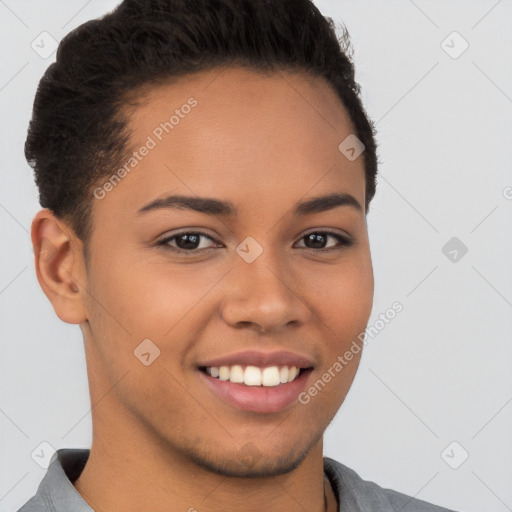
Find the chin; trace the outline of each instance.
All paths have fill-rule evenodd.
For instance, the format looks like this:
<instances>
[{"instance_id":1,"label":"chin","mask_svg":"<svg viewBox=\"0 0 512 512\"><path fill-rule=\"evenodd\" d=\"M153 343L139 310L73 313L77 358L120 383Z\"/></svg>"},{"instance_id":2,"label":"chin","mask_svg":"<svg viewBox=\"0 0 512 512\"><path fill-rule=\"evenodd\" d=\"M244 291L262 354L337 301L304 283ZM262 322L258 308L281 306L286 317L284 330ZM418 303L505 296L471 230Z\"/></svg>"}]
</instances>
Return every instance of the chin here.
<instances>
[{"instance_id":1,"label":"chin","mask_svg":"<svg viewBox=\"0 0 512 512\"><path fill-rule=\"evenodd\" d=\"M213 453L205 454L199 454L197 453L189 454L190 458L199 466L211 472L227 477L250 478L260 478L273 477L291 472L299 466L309 453L309 447L299 451L294 448L289 453L283 454L276 454L274 450L271 455L263 453L253 443L247 443L237 452L228 456L222 457L222 454L215 457Z\"/></svg>"}]
</instances>

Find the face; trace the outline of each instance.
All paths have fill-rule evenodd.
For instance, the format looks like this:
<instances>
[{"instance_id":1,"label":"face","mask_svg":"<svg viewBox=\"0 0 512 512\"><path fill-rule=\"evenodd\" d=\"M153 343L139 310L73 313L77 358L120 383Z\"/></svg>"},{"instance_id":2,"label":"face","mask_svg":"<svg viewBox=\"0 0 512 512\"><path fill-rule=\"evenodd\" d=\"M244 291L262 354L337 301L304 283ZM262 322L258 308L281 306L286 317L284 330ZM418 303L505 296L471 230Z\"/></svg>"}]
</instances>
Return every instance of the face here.
<instances>
[{"instance_id":1,"label":"face","mask_svg":"<svg viewBox=\"0 0 512 512\"><path fill-rule=\"evenodd\" d=\"M318 443L344 399L353 380L361 353L354 351L351 362L338 363L367 325L373 301L373 278L365 214L365 182L363 156L349 161L337 147L355 129L334 91L323 80L285 72L265 77L235 67L189 76L172 85L159 85L145 94L128 117L133 150L138 152L114 185L98 188L93 206L93 232L83 300L88 319L83 324L92 400L109 393L109 408L100 400L93 417L95 433L106 436L110 424L113 444L123 438L119 430L133 426L167 452L224 475L252 476L284 473L296 467ZM314 199L338 193L337 199L299 206ZM185 196L179 203L169 196ZM115 421L125 417L124 427Z\"/></svg>"}]
</instances>

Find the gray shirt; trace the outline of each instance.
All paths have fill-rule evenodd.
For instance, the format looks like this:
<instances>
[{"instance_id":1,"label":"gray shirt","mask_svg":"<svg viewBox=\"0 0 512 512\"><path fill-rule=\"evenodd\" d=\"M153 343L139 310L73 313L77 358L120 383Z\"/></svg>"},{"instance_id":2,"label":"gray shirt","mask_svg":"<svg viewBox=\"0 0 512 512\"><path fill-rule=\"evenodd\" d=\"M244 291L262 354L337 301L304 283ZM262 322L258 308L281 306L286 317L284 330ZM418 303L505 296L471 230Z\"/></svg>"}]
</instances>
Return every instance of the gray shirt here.
<instances>
[{"instance_id":1,"label":"gray shirt","mask_svg":"<svg viewBox=\"0 0 512 512\"><path fill-rule=\"evenodd\" d=\"M331 483L340 505L339 511L346 512L455 512L449 510L380 486L373 482L364 480L353 470L332 459L324 457L324 470ZM72 484L78 477L86 464L90 450L86 449L59 449L54 453L47 471L35 494L18 512L94 512L76 490Z\"/></svg>"}]
</instances>

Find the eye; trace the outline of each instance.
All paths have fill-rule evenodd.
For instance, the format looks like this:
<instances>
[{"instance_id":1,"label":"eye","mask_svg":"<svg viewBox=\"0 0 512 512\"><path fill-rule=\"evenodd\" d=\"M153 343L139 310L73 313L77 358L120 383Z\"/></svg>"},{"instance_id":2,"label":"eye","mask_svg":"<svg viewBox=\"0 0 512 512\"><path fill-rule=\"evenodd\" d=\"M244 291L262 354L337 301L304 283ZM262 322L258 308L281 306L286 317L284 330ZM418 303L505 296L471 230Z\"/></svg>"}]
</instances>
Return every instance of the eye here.
<instances>
[{"instance_id":1,"label":"eye","mask_svg":"<svg viewBox=\"0 0 512 512\"><path fill-rule=\"evenodd\" d=\"M327 230L321 231L315 231L303 236L300 240L304 240L310 244L314 247L305 247L321 252L325 251L326 252L333 250L339 250L345 247L351 246L353 242L350 238L335 232ZM323 247L323 246L329 238L333 238L338 241L338 247Z\"/></svg>"},{"instance_id":2,"label":"eye","mask_svg":"<svg viewBox=\"0 0 512 512\"><path fill-rule=\"evenodd\" d=\"M203 232L193 232L189 231L175 234L165 238L157 242L157 246L161 246L166 249L184 254L193 255L206 250L213 248L213 246L201 246L201 238L218 244L219 242ZM301 246L307 249L311 249L316 252L328 252L334 250L340 250L346 247L353 245L353 241L348 237L329 230L321 230L308 233L299 239L304 240L311 246ZM324 247L330 237L339 243L333 247Z\"/></svg>"},{"instance_id":3,"label":"eye","mask_svg":"<svg viewBox=\"0 0 512 512\"><path fill-rule=\"evenodd\" d=\"M167 249L174 250L178 252L194 254L210 247L201 247L201 237L211 241L216 242L212 237L201 232L182 232L163 239L156 243L158 246L162 246ZM172 246L169 242L174 241L176 242L176 246Z\"/></svg>"}]
</instances>

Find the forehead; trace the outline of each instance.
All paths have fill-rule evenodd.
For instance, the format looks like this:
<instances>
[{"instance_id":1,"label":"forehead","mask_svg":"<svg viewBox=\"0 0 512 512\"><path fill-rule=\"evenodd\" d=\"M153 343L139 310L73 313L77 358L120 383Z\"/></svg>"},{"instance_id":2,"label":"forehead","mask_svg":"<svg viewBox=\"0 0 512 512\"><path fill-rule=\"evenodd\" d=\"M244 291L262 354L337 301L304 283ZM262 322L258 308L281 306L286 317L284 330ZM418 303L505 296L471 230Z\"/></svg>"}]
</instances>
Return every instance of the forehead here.
<instances>
[{"instance_id":1,"label":"forehead","mask_svg":"<svg viewBox=\"0 0 512 512\"><path fill-rule=\"evenodd\" d=\"M328 137L327 144L338 139L344 132L353 133L354 129L350 117L335 91L327 81L320 77L312 76L303 72L277 71L270 74L264 74L244 68L228 67L193 74L151 87L146 85L142 93L137 99L136 106L128 111L128 123L133 132L133 141L155 130L155 123L168 121L177 110L182 110L188 99L197 103L190 113L187 107L184 116L192 119L186 123L180 123L185 117L178 112L179 118L173 121L172 135L192 141L205 143L209 140L208 135L214 130L219 134L222 129L235 128L241 137L248 134L253 141L262 140L284 128L277 142L293 141L297 136L305 136L314 144L318 144L318 137L313 137L313 132L317 132L319 137Z\"/></svg>"},{"instance_id":2,"label":"forehead","mask_svg":"<svg viewBox=\"0 0 512 512\"><path fill-rule=\"evenodd\" d=\"M333 88L321 78L282 71L266 76L241 68L219 68L183 77L171 83L160 84L148 89L127 112L131 149L137 152L144 146L151 147L107 199L114 205L116 199L133 212L148 201L168 192L221 198L254 206L262 205L262 196L282 203L288 195L295 202L304 195L320 195L329 191L350 192L364 205L364 165L362 157L350 162L338 149L341 142L355 131L349 116Z\"/></svg>"}]
</instances>

